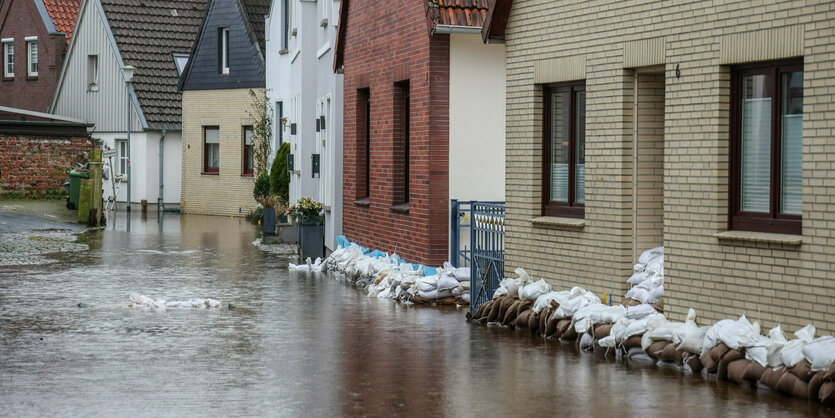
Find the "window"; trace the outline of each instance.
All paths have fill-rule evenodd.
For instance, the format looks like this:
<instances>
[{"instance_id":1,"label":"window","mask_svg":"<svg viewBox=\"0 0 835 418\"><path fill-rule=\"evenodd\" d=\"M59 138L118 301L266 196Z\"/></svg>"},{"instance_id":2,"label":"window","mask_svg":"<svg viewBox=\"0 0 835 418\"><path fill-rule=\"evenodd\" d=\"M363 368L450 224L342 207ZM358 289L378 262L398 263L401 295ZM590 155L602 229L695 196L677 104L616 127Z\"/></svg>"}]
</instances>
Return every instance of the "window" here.
<instances>
[{"instance_id":1,"label":"window","mask_svg":"<svg viewBox=\"0 0 835 418\"><path fill-rule=\"evenodd\" d=\"M283 134L285 126L284 127L283 105L283 101L276 101L276 110L277 116L275 120L277 123L274 124L277 126L277 133L276 137L278 140L278 146L284 143L284 138Z\"/></svg>"},{"instance_id":2,"label":"window","mask_svg":"<svg viewBox=\"0 0 835 418\"><path fill-rule=\"evenodd\" d=\"M213 173L215 174L219 172L219 127L204 127L204 173Z\"/></svg>"},{"instance_id":3,"label":"window","mask_svg":"<svg viewBox=\"0 0 835 418\"><path fill-rule=\"evenodd\" d=\"M543 165L543 215L583 218L584 214L585 188L585 83L581 83L547 85L544 90Z\"/></svg>"},{"instance_id":4,"label":"window","mask_svg":"<svg viewBox=\"0 0 835 418\"><path fill-rule=\"evenodd\" d=\"M219 73L223 75L228 75L230 70L229 65L230 32L229 28L219 28L219 36L220 40L219 45Z\"/></svg>"},{"instance_id":5,"label":"window","mask_svg":"<svg viewBox=\"0 0 835 418\"><path fill-rule=\"evenodd\" d=\"M732 72L731 117L731 130L730 229L769 232L800 234L802 209L802 131L803 103L803 67L800 59L775 63L763 63L735 67Z\"/></svg>"},{"instance_id":6,"label":"window","mask_svg":"<svg viewBox=\"0 0 835 418\"><path fill-rule=\"evenodd\" d=\"M328 25L328 20L330 16L333 0L324 0L319 2L321 6L320 26L325 27Z\"/></svg>"},{"instance_id":7,"label":"window","mask_svg":"<svg viewBox=\"0 0 835 418\"><path fill-rule=\"evenodd\" d=\"M281 50L285 51L289 49L289 4L291 0L282 0L282 27Z\"/></svg>"},{"instance_id":8,"label":"window","mask_svg":"<svg viewBox=\"0 0 835 418\"><path fill-rule=\"evenodd\" d=\"M409 203L410 181L410 96L410 89L409 80L394 83L394 147L393 152L395 157L393 162L394 176L394 205L403 205Z\"/></svg>"},{"instance_id":9,"label":"window","mask_svg":"<svg viewBox=\"0 0 835 418\"><path fill-rule=\"evenodd\" d=\"M243 174L248 175L253 175L253 130L252 126L243 126L243 151Z\"/></svg>"},{"instance_id":10,"label":"window","mask_svg":"<svg viewBox=\"0 0 835 418\"><path fill-rule=\"evenodd\" d=\"M370 131L371 125L371 113L370 88L358 89L357 96L358 100L357 111L358 118L357 127L357 166L356 170L357 176L357 200L370 199L370 165L371 149L370 145L371 139L371 135Z\"/></svg>"},{"instance_id":11,"label":"window","mask_svg":"<svg viewBox=\"0 0 835 418\"><path fill-rule=\"evenodd\" d=\"M37 37L26 37L25 39L27 43L27 54L28 58L27 63L27 75L30 77L38 77L38 48Z\"/></svg>"},{"instance_id":12,"label":"window","mask_svg":"<svg viewBox=\"0 0 835 418\"><path fill-rule=\"evenodd\" d=\"M87 66L87 73L88 91L98 91L98 59L97 55L88 55Z\"/></svg>"},{"instance_id":13,"label":"window","mask_svg":"<svg viewBox=\"0 0 835 418\"><path fill-rule=\"evenodd\" d=\"M8 78L14 78L14 44L13 39L9 38L2 39L3 49L4 76Z\"/></svg>"},{"instance_id":14,"label":"window","mask_svg":"<svg viewBox=\"0 0 835 418\"><path fill-rule=\"evenodd\" d=\"M117 175L122 176L126 176L127 174L128 155L127 146L127 141L122 139L116 139L116 147L118 154Z\"/></svg>"},{"instance_id":15,"label":"window","mask_svg":"<svg viewBox=\"0 0 835 418\"><path fill-rule=\"evenodd\" d=\"M175 66L178 72L178 75L181 75L184 69L187 64L189 58L189 54L175 53L172 55L175 63Z\"/></svg>"}]
</instances>

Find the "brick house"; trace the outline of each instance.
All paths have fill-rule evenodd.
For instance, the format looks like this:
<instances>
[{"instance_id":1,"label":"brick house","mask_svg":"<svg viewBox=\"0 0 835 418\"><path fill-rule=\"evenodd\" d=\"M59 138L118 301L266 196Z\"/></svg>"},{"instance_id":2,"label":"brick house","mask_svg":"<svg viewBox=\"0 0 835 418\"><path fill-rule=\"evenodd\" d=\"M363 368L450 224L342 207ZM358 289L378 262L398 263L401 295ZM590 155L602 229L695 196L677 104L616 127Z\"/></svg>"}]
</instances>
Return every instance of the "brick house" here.
<instances>
[{"instance_id":1,"label":"brick house","mask_svg":"<svg viewBox=\"0 0 835 418\"><path fill-rule=\"evenodd\" d=\"M66 51L71 38L79 9L80 0L5 0L0 3L0 54L2 54L0 74L0 106L4 106L41 112L48 112Z\"/></svg>"},{"instance_id":2,"label":"brick house","mask_svg":"<svg viewBox=\"0 0 835 418\"><path fill-rule=\"evenodd\" d=\"M831 105L835 100L834 54L835 11L828 2L784 3L739 1L674 3L655 1L642 3L595 1L578 3L537 0L491 0L491 19L482 31L486 40L503 39L507 50L507 172L506 273L522 266L562 287L580 285L601 293L623 294L636 256L652 246L665 245L665 308L673 319L682 319L692 306L704 322L745 314L767 326L779 322L790 329L813 322L823 334L835 331L835 244L832 240L835 205L832 134L835 123Z\"/></svg>"},{"instance_id":3,"label":"brick house","mask_svg":"<svg viewBox=\"0 0 835 418\"><path fill-rule=\"evenodd\" d=\"M183 95L182 196L184 213L244 216L257 206L253 196L253 125L257 122L253 119L254 101L250 90L263 99L265 82L264 46L265 40L265 19L269 6L269 0L210 0L198 35L194 42L190 58L179 83Z\"/></svg>"},{"instance_id":4,"label":"brick house","mask_svg":"<svg viewBox=\"0 0 835 418\"><path fill-rule=\"evenodd\" d=\"M354 0L342 2L336 46L335 70L344 71L343 232L351 240L369 247L397 253L411 262L438 265L448 258L449 200L504 200L504 46L500 44L485 45L478 39L488 10L482 3L463 0L444 0L425 2L401 0L385 2Z\"/></svg>"},{"instance_id":5,"label":"brick house","mask_svg":"<svg viewBox=\"0 0 835 418\"><path fill-rule=\"evenodd\" d=\"M113 172L125 181L117 191L116 201L139 205L144 199L152 210L179 206L181 195L181 95L177 88L179 77L187 61L206 6L206 0L143 1L121 0L83 0L74 32L53 99L51 113L76 118L95 125L91 136L101 141L103 147L117 150L118 156L111 161ZM128 65L136 67L130 86L126 84L122 68ZM105 200L110 197L114 188L107 184L104 188ZM128 179L127 166L132 170ZM128 199L128 184L131 192Z\"/></svg>"}]
</instances>

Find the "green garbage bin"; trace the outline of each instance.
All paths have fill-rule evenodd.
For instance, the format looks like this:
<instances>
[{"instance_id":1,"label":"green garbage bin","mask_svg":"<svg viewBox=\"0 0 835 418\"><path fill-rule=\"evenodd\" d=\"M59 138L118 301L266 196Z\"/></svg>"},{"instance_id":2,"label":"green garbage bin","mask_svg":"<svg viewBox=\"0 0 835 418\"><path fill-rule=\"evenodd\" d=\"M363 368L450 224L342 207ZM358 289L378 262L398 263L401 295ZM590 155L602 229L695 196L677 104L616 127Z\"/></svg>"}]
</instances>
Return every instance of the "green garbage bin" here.
<instances>
[{"instance_id":1,"label":"green garbage bin","mask_svg":"<svg viewBox=\"0 0 835 418\"><path fill-rule=\"evenodd\" d=\"M85 169L80 169L81 171L77 169L68 169L67 172L70 179L70 184L69 199L67 207L71 209L78 209L79 203L80 188L81 184L81 179L89 179L89 172Z\"/></svg>"}]
</instances>

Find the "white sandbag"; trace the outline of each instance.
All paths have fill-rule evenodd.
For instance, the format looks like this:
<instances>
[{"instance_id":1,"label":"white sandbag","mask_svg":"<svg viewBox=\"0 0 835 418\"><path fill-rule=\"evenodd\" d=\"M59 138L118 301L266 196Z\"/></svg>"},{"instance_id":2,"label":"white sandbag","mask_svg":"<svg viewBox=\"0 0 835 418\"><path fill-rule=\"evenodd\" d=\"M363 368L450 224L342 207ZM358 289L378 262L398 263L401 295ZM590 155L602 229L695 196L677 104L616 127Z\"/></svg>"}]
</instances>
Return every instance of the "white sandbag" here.
<instances>
[{"instance_id":1,"label":"white sandbag","mask_svg":"<svg viewBox=\"0 0 835 418\"><path fill-rule=\"evenodd\" d=\"M592 334L588 333L583 333L580 338L579 344L578 344L580 349L583 350L590 350L593 348L594 338Z\"/></svg>"},{"instance_id":2,"label":"white sandbag","mask_svg":"<svg viewBox=\"0 0 835 418\"><path fill-rule=\"evenodd\" d=\"M653 302L654 303L663 298L664 294L664 288L663 284L651 290L650 296Z\"/></svg>"},{"instance_id":3,"label":"white sandbag","mask_svg":"<svg viewBox=\"0 0 835 418\"><path fill-rule=\"evenodd\" d=\"M750 323L744 315L737 320L723 320L719 321L710 328L705 335L700 355L703 355L720 342L732 349L751 347L757 342L756 337L759 333L759 324L755 322L754 324Z\"/></svg>"},{"instance_id":4,"label":"white sandbag","mask_svg":"<svg viewBox=\"0 0 835 418\"><path fill-rule=\"evenodd\" d=\"M767 351L767 361L769 366L773 368L781 367L783 364L780 354L787 340L780 326L778 325L768 332L769 344L765 347Z\"/></svg>"},{"instance_id":5,"label":"white sandbag","mask_svg":"<svg viewBox=\"0 0 835 418\"><path fill-rule=\"evenodd\" d=\"M668 322L666 318L661 313L656 315L651 315L646 318L646 330L643 334L641 340L641 346L644 351L648 349L649 347L654 341L651 337L652 331L660 327L665 326Z\"/></svg>"},{"instance_id":6,"label":"white sandbag","mask_svg":"<svg viewBox=\"0 0 835 418\"><path fill-rule=\"evenodd\" d=\"M519 289L519 298L522 300L535 300L541 295L551 291L551 286L543 279L539 280L539 281L526 285Z\"/></svg>"},{"instance_id":7,"label":"white sandbag","mask_svg":"<svg viewBox=\"0 0 835 418\"><path fill-rule=\"evenodd\" d=\"M451 288L451 292L453 296L457 296L460 295L461 291L460 287L456 287L452 289Z\"/></svg>"},{"instance_id":8,"label":"white sandbag","mask_svg":"<svg viewBox=\"0 0 835 418\"><path fill-rule=\"evenodd\" d=\"M835 337L829 336L823 336L808 343L802 348L802 352L807 361L811 364L811 371L827 370L834 361L835 363Z\"/></svg>"},{"instance_id":9,"label":"white sandbag","mask_svg":"<svg viewBox=\"0 0 835 418\"><path fill-rule=\"evenodd\" d=\"M642 270L633 274L627 281L627 283L633 285L637 285L648 279L650 275L646 272Z\"/></svg>"},{"instance_id":10,"label":"white sandbag","mask_svg":"<svg viewBox=\"0 0 835 418\"><path fill-rule=\"evenodd\" d=\"M605 348L612 348L616 347L616 344L615 337L611 335L605 337L598 340L598 345Z\"/></svg>"},{"instance_id":11,"label":"white sandbag","mask_svg":"<svg viewBox=\"0 0 835 418\"><path fill-rule=\"evenodd\" d=\"M166 308L193 308L193 305L188 301L167 301L165 305Z\"/></svg>"},{"instance_id":12,"label":"white sandbag","mask_svg":"<svg viewBox=\"0 0 835 418\"><path fill-rule=\"evenodd\" d=\"M512 296L517 296L519 287L516 279L508 278L504 278L500 283L500 288L504 288L503 294L511 295ZM498 288L497 291L498 293Z\"/></svg>"},{"instance_id":13,"label":"white sandbag","mask_svg":"<svg viewBox=\"0 0 835 418\"><path fill-rule=\"evenodd\" d=\"M643 252L639 257L638 263L646 265L653 259L659 256L663 256L664 252L664 246L660 246L658 247L652 248Z\"/></svg>"},{"instance_id":14,"label":"white sandbag","mask_svg":"<svg viewBox=\"0 0 835 418\"><path fill-rule=\"evenodd\" d=\"M684 322L673 321L669 321L664 324L655 328L649 333L649 337L654 341L668 341L672 342L674 332L684 325Z\"/></svg>"},{"instance_id":15,"label":"white sandbag","mask_svg":"<svg viewBox=\"0 0 835 418\"><path fill-rule=\"evenodd\" d=\"M636 287L639 288L644 289L650 292L659 286L663 285L663 276L650 275L651 276L637 285Z\"/></svg>"},{"instance_id":16,"label":"white sandbag","mask_svg":"<svg viewBox=\"0 0 835 418\"><path fill-rule=\"evenodd\" d=\"M535 313L538 313L543 310L551 306L551 302L554 301L559 304L563 301L568 300L569 291L552 291L545 293L536 298L532 308Z\"/></svg>"},{"instance_id":17,"label":"white sandbag","mask_svg":"<svg viewBox=\"0 0 835 418\"><path fill-rule=\"evenodd\" d=\"M437 290L433 290L428 292L418 291L418 295L423 298L428 299L435 299L447 297L452 296L451 290L447 290L441 291Z\"/></svg>"},{"instance_id":18,"label":"white sandbag","mask_svg":"<svg viewBox=\"0 0 835 418\"><path fill-rule=\"evenodd\" d=\"M614 337L615 343L620 344L632 336L644 334L649 330L649 324L650 322L654 324L667 320L660 314L656 312L637 319L630 319L624 316L615 322L610 331L610 336Z\"/></svg>"},{"instance_id":19,"label":"white sandbag","mask_svg":"<svg viewBox=\"0 0 835 418\"><path fill-rule=\"evenodd\" d=\"M501 286L493 293L492 299L496 299L500 297L508 294L508 290L505 287Z\"/></svg>"},{"instance_id":20,"label":"white sandbag","mask_svg":"<svg viewBox=\"0 0 835 418\"><path fill-rule=\"evenodd\" d=\"M780 358L783 364L787 367L793 367L804 358L802 350L805 345L813 341L815 333L815 327L810 324L793 333L797 338L786 342L780 352Z\"/></svg>"},{"instance_id":21,"label":"white sandbag","mask_svg":"<svg viewBox=\"0 0 835 418\"><path fill-rule=\"evenodd\" d=\"M471 270L470 272L470 267L461 267L456 269L454 273L454 277L461 282L465 281L469 282L470 280Z\"/></svg>"},{"instance_id":22,"label":"white sandbag","mask_svg":"<svg viewBox=\"0 0 835 418\"><path fill-rule=\"evenodd\" d=\"M459 282L453 277L449 276L445 274L441 274L437 281L437 289L440 291L456 288L459 286Z\"/></svg>"},{"instance_id":23,"label":"white sandbag","mask_svg":"<svg viewBox=\"0 0 835 418\"><path fill-rule=\"evenodd\" d=\"M645 289L634 287L626 293L625 298L629 298L632 299L637 300L642 303L647 303L650 298L649 292Z\"/></svg>"},{"instance_id":24,"label":"white sandbag","mask_svg":"<svg viewBox=\"0 0 835 418\"><path fill-rule=\"evenodd\" d=\"M651 314L657 313L656 309L652 305L646 304L639 305L626 307L625 317L631 319L640 319L645 317Z\"/></svg>"},{"instance_id":25,"label":"white sandbag","mask_svg":"<svg viewBox=\"0 0 835 418\"><path fill-rule=\"evenodd\" d=\"M572 324L579 335L590 330L592 325L600 323L614 323L625 315L626 310L625 307L619 305L615 306L609 306L601 304L591 304L582 308L575 313L572 318Z\"/></svg>"},{"instance_id":26,"label":"white sandbag","mask_svg":"<svg viewBox=\"0 0 835 418\"><path fill-rule=\"evenodd\" d=\"M470 292L468 291L461 294L460 297L463 301L469 304L470 302Z\"/></svg>"},{"instance_id":27,"label":"white sandbag","mask_svg":"<svg viewBox=\"0 0 835 418\"><path fill-rule=\"evenodd\" d=\"M648 262L646 264L646 270L649 274L660 276L664 276L664 255L662 254L653 258Z\"/></svg>"},{"instance_id":28,"label":"white sandbag","mask_svg":"<svg viewBox=\"0 0 835 418\"><path fill-rule=\"evenodd\" d=\"M470 289L471 285L472 284L468 281L462 281L460 282L459 283L459 287L463 288L464 289Z\"/></svg>"},{"instance_id":29,"label":"white sandbag","mask_svg":"<svg viewBox=\"0 0 835 418\"><path fill-rule=\"evenodd\" d=\"M426 276L420 278L416 280L416 285L420 291L428 292L437 289L438 281L438 276Z\"/></svg>"},{"instance_id":30,"label":"white sandbag","mask_svg":"<svg viewBox=\"0 0 835 418\"><path fill-rule=\"evenodd\" d=\"M689 328L686 333L679 334L679 342L676 347L678 351L684 351L695 354L699 354L703 344L704 338L710 327L711 326L705 326L699 327L694 324Z\"/></svg>"}]
</instances>

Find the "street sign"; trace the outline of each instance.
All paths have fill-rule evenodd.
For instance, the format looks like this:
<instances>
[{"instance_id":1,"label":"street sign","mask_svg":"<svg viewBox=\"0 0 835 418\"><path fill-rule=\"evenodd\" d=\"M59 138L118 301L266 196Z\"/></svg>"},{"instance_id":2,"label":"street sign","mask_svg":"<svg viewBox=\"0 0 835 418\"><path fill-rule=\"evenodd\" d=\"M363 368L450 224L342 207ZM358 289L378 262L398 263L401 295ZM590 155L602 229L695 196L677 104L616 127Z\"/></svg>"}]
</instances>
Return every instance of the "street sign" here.
<instances>
[{"instance_id":1,"label":"street sign","mask_svg":"<svg viewBox=\"0 0 835 418\"><path fill-rule=\"evenodd\" d=\"M118 155L117 150L113 149L114 150L104 150L102 154L102 157L105 158L117 157Z\"/></svg>"}]
</instances>

